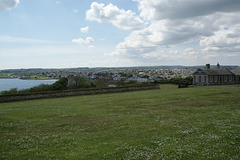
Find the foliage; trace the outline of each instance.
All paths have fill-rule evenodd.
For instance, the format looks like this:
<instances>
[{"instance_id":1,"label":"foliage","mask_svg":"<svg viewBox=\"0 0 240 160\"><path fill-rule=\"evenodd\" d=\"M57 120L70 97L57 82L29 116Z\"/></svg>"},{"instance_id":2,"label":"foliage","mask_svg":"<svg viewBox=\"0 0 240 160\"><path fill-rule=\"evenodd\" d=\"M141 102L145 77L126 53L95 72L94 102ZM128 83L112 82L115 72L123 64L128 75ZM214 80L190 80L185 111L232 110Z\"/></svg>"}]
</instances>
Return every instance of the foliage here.
<instances>
[{"instance_id":1,"label":"foliage","mask_svg":"<svg viewBox=\"0 0 240 160\"><path fill-rule=\"evenodd\" d=\"M194 84L193 83L193 76L189 76L184 79L184 80L188 82L189 82L190 85Z\"/></svg>"},{"instance_id":2,"label":"foliage","mask_svg":"<svg viewBox=\"0 0 240 160\"><path fill-rule=\"evenodd\" d=\"M124 86L126 82L125 83L126 79L127 78L122 78L116 82L116 85L119 87Z\"/></svg>"},{"instance_id":3,"label":"foliage","mask_svg":"<svg viewBox=\"0 0 240 160\"><path fill-rule=\"evenodd\" d=\"M6 78L11 77L11 74L9 73L2 73L0 70L0 78Z\"/></svg>"},{"instance_id":4,"label":"foliage","mask_svg":"<svg viewBox=\"0 0 240 160\"><path fill-rule=\"evenodd\" d=\"M101 79L97 79L95 82L96 87L99 88L107 88L109 84L110 80L107 78L99 78Z\"/></svg>"},{"instance_id":5,"label":"foliage","mask_svg":"<svg viewBox=\"0 0 240 160\"><path fill-rule=\"evenodd\" d=\"M126 84L137 84L138 82L134 80L130 80L129 82L126 82Z\"/></svg>"},{"instance_id":6,"label":"foliage","mask_svg":"<svg viewBox=\"0 0 240 160\"><path fill-rule=\"evenodd\" d=\"M8 91L4 91L0 92L0 95L5 95L22 94L26 94L37 93L51 91L58 90L62 90L67 89L68 81L68 79L64 77L60 79L51 85L47 84L41 84L37 86L29 88L30 89L25 89L19 90L16 88L11 89Z\"/></svg>"},{"instance_id":7,"label":"foliage","mask_svg":"<svg viewBox=\"0 0 240 160\"><path fill-rule=\"evenodd\" d=\"M2 91L1 90L0 95L10 95L17 94L18 93L18 89L17 88L13 88L8 91Z\"/></svg>"},{"instance_id":8,"label":"foliage","mask_svg":"<svg viewBox=\"0 0 240 160\"><path fill-rule=\"evenodd\" d=\"M68 82L68 78L64 77L60 78L59 80L52 84L52 90L62 90L67 89Z\"/></svg>"},{"instance_id":9,"label":"foliage","mask_svg":"<svg viewBox=\"0 0 240 160\"><path fill-rule=\"evenodd\" d=\"M0 104L0 159L108 159L236 159L240 159L239 151L240 147L239 134L240 130L239 126L240 112L240 85L220 86L198 87L199 86L183 89L177 89L177 85L161 85L161 89L157 90L138 91L109 94L79 96L36 100L7 103Z\"/></svg>"},{"instance_id":10,"label":"foliage","mask_svg":"<svg viewBox=\"0 0 240 160\"><path fill-rule=\"evenodd\" d=\"M91 82L87 81L83 76L78 75L70 78L69 79L68 87L72 89L87 88L91 87Z\"/></svg>"},{"instance_id":11,"label":"foliage","mask_svg":"<svg viewBox=\"0 0 240 160\"><path fill-rule=\"evenodd\" d=\"M162 84L177 84L187 82L190 86L193 82L193 77L191 76L184 78L172 78L168 80L157 81L157 83Z\"/></svg>"},{"instance_id":12,"label":"foliage","mask_svg":"<svg viewBox=\"0 0 240 160\"><path fill-rule=\"evenodd\" d=\"M69 78L63 77L51 85L45 84L41 84L37 86L26 89L19 90L16 88L12 89L8 91L4 91L0 92L0 95L4 95L23 94L41 93L48 92L61 90L84 89L93 89L97 87L98 88L108 88L110 83L110 79L106 78L102 78L95 81L87 81L84 77L80 76L75 76L77 77L73 77ZM139 86L142 86L149 85L149 83L138 83L135 81L124 82L124 79L118 83L117 87Z\"/></svg>"},{"instance_id":13,"label":"foliage","mask_svg":"<svg viewBox=\"0 0 240 160\"><path fill-rule=\"evenodd\" d=\"M47 91L51 91L53 87L51 86L53 85L47 84L41 84L35 87L30 88L29 91L32 92L38 92Z\"/></svg>"},{"instance_id":14,"label":"foliage","mask_svg":"<svg viewBox=\"0 0 240 160\"><path fill-rule=\"evenodd\" d=\"M40 85L27 89L19 90L18 93L23 94L35 93L40 92L44 92L53 90L53 89L52 85L46 84L40 84Z\"/></svg>"}]
</instances>

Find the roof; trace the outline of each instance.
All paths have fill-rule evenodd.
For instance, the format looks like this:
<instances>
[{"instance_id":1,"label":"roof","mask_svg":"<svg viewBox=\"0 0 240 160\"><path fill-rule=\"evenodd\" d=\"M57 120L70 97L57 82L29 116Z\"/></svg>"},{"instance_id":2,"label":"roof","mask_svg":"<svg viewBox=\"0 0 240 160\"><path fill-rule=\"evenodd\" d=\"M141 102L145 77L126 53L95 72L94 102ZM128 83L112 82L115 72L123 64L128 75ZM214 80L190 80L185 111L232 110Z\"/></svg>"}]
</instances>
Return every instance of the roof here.
<instances>
[{"instance_id":1,"label":"roof","mask_svg":"<svg viewBox=\"0 0 240 160\"><path fill-rule=\"evenodd\" d=\"M218 68L216 69L201 69L205 74L210 75L234 75L234 73L233 73L229 70L225 68Z\"/></svg>"},{"instance_id":2,"label":"roof","mask_svg":"<svg viewBox=\"0 0 240 160\"><path fill-rule=\"evenodd\" d=\"M235 75L240 75L240 67L236 68L233 72Z\"/></svg>"}]
</instances>

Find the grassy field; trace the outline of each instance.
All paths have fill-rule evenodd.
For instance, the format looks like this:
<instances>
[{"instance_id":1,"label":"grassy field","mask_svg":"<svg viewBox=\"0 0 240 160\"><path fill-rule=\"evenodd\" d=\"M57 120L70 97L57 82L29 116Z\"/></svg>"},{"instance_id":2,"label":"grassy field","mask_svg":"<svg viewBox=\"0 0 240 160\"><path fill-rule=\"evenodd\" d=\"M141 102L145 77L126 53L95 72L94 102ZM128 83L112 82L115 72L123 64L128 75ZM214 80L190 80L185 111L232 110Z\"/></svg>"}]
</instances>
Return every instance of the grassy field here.
<instances>
[{"instance_id":1,"label":"grassy field","mask_svg":"<svg viewBox=\"0 0 240 160\"><path fill-rule=\"evenodd\" d=\"M194 87L179 89L173 85L161 85L161 89L142 91L136 91L108 94L80 96L25 101L0 104L0 159L65 159L139 159L180 159L184 160L191 159L197 159L236 160L240 159L240 85L201 87Z\"/></svg>"}]
</instances>

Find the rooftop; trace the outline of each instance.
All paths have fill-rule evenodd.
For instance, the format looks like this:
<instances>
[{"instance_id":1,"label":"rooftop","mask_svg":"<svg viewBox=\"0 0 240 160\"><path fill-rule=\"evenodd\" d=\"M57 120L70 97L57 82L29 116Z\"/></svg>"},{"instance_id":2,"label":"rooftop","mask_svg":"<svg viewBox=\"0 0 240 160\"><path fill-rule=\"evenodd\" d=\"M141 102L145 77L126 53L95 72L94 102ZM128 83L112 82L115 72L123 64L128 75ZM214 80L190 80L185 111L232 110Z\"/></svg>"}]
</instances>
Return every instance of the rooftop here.
<instances>
[{"instance_id":1,"label":"rooftop","mask_svg":"<svg viewBox=\"0 0 240 160\"><path fill-rule=\"evenodd\" d=\"M235 75L240 75L240 67L236 68L233 72Z\"/></svg>"}]
</instances>

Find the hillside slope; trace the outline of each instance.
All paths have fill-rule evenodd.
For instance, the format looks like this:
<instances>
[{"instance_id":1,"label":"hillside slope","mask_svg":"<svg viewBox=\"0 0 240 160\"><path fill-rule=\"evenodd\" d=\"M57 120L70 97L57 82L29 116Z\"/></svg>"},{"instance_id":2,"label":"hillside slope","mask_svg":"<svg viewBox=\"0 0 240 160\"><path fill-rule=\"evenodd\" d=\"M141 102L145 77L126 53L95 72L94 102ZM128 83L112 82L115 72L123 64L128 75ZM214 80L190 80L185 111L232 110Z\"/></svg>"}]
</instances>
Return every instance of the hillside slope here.
<instances>
[{"instance_id":1,"label":"hillside slope","mask_svg":"<svg viewBox=\"0 0 240 160\"><path fill-rule=\"evenodd\" d=\"M201 87L196 87L180 89L173 85L162 85L160 90L135 91L109 94L79 96L34 100L0 104L0 159L107 159L240 159L240 128L239 124L240 120L240 85Z\"/></svg>"}]
</instances>

